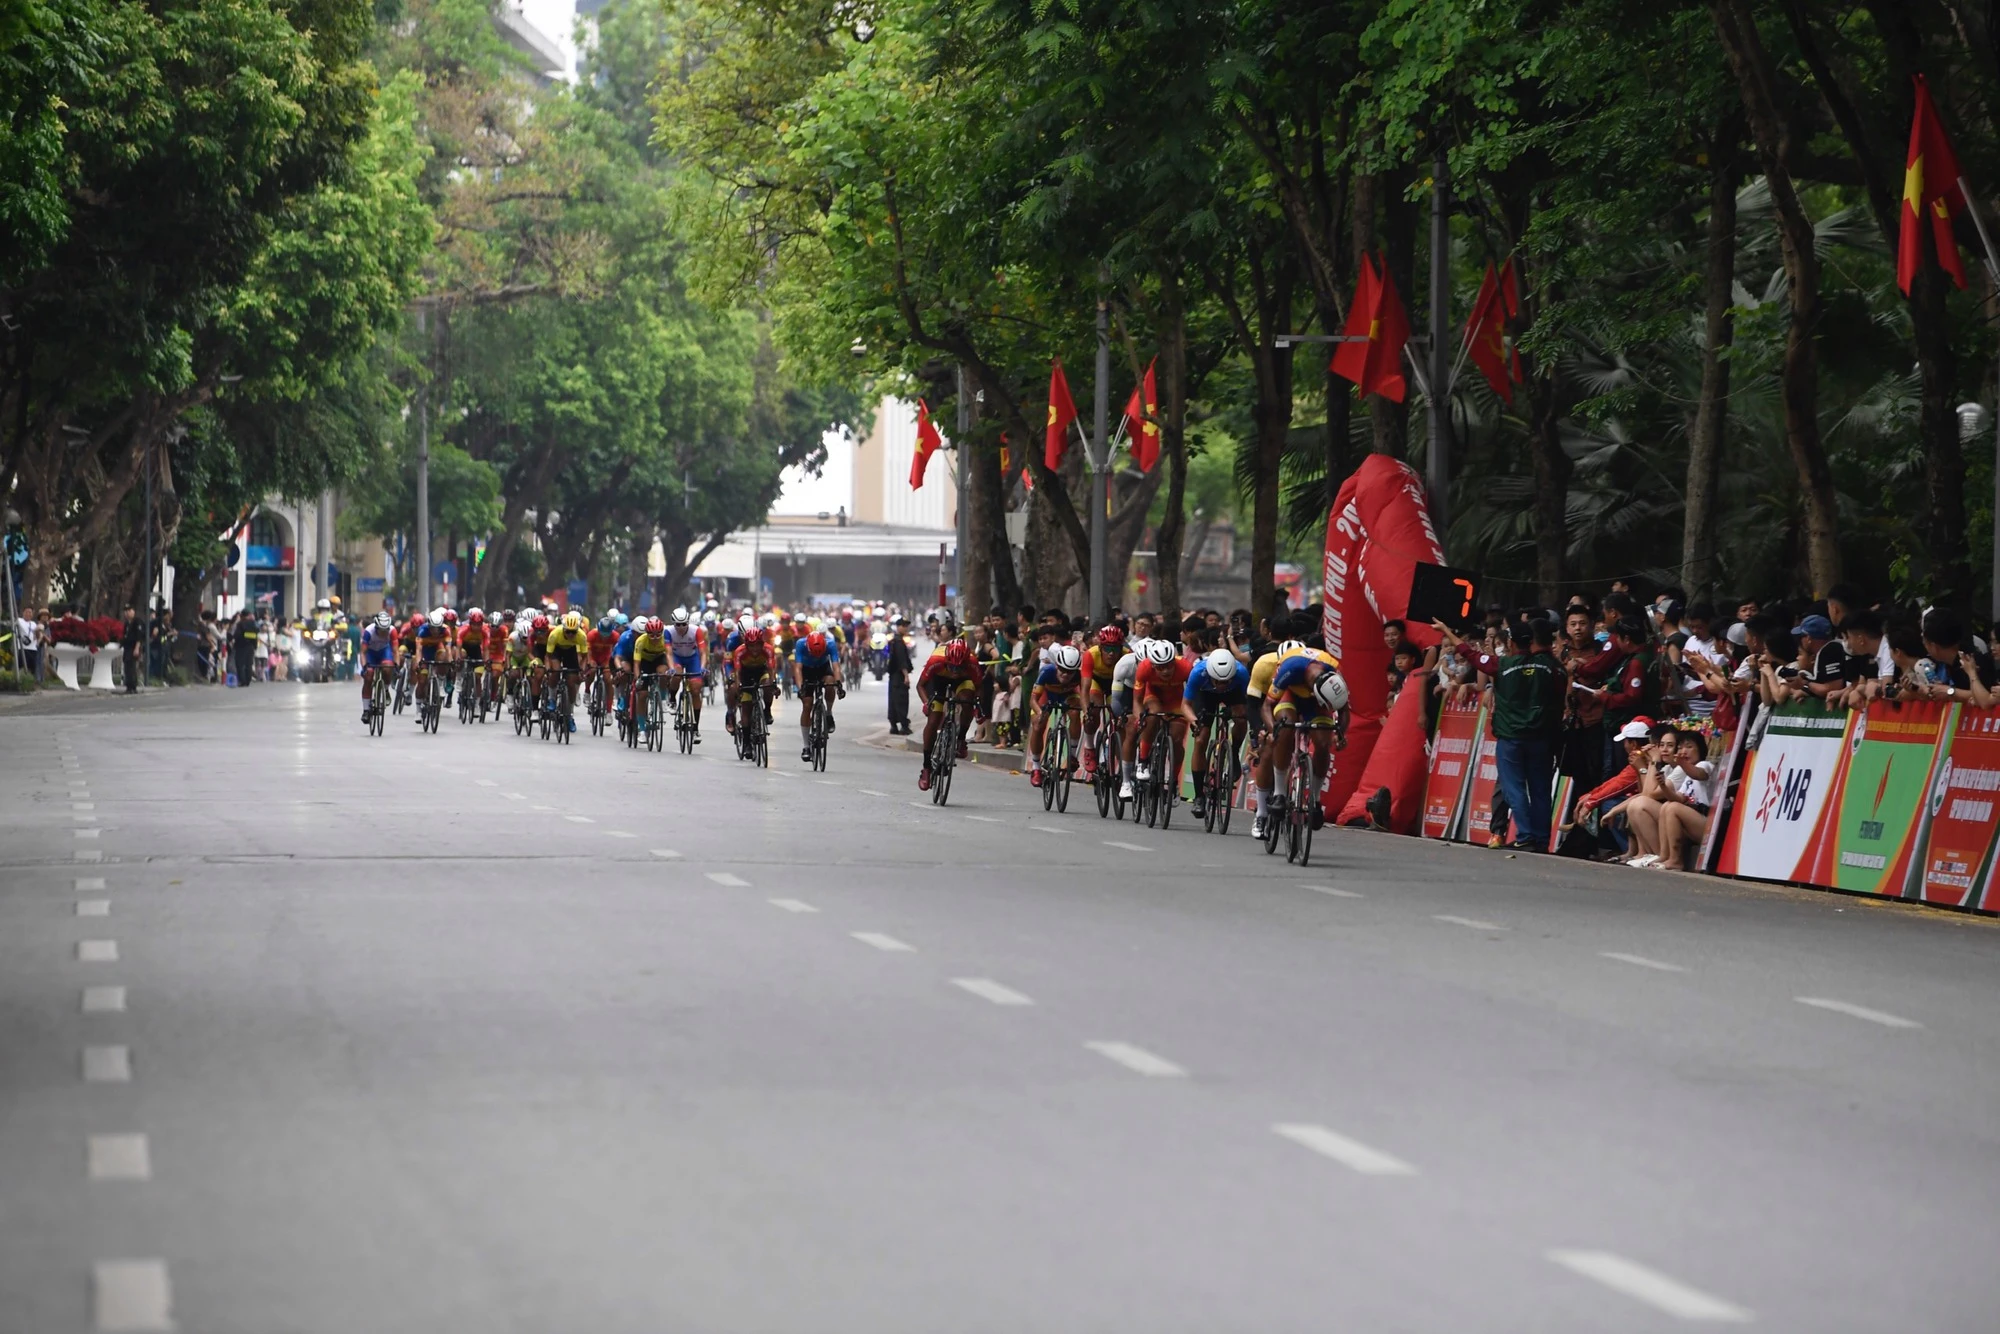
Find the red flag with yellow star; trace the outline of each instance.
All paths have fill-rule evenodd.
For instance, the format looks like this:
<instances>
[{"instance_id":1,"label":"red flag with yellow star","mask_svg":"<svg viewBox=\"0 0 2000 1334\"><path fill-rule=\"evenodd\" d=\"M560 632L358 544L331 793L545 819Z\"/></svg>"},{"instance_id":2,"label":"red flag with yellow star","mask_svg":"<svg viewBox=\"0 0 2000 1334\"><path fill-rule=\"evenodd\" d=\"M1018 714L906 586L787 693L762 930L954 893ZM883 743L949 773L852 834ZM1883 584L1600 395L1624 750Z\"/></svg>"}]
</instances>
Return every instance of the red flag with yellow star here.
<instances>
[{"instance_id":1,"label":"red flag with yellow star","mask_svg":"<svg viewBox=\"0 0 2000 1334\"><path fill-rule=\"evenodd\" d=\"M1958 287L1965 288L1967 280L1952 229L1952 217L1965 206L1958 163L1922 75L1915 76L1916 101L1907 157L1898 252L1898 285L1906 295L1924 262L1922 235L1927 222L1939 266L1952 276Z\"/></svg>"},{"instance_id":2,"label":"red flag with yellow star","mask_svg":"<svg viewBox=\"0 0 2000 1334\"><path fill-rule=\"evenodd\" d=\"M1363 396L1377 394L1396 403L1405 401L1406 383L1401 371L1401 359L1410 334L1408 318L1387 268L1378 269L1372 257L1364 255L1355 298L1330 370L1355 382Z\"/></svg>"},{"instance_id":3,"label":"red flag with yellow star","mask_svg":"<svg viewBox=\"0 0 2000 1334\"><path fill-rule=\"evenodd\" d=\"M1465 330L1465 338L1469 359L1479 368L1497 395L1508 404L1512 404L1512 386L1523 379L1518 352L1507 345L1505 332L1508 322L1518 314L1519 306L1513 263L1511 256L1498 272L1489 264Z\"/></svg>"},{"instance_id":4,"label":"red flag with yellow star","mask_svg":"<svg viewBox=\"0 0 2000 1334\"><path fill-rule=\"evenodd\" d=\"M926 402L920 398L918 404L917 441L909 476L909 485L912 490L920 489L923 484L929 458L942 446L941 437L930 416Z\"/></svg>"},{"instance_id":5,"label":"red flag with yellow star","mask_svg":"<svg viewBox=\"0 0 2000 1334\"><path fill-rule=\"evenodd\" d=\"M1045 449L1045 465L1052 471L1060 469L1066 448L1067 432L1078 414L1059 358L1053 360L1049 394Z\"/></svg>"},{"instance_id":6,"label":"red flag with yellow star","mask_svg":"<svg viewBox=\"0 0 2000 1334\"><path fill-rule=\"evenodd\" d=\"M1157 358L1148 367L1139 386L1135 387L1124 413L1134 462L1142 473L1149 472L1158 461L1160 450L1160 431L1157 422L1157 394L1155 372L1157 362Z\"/></svg>"}]
</instances>

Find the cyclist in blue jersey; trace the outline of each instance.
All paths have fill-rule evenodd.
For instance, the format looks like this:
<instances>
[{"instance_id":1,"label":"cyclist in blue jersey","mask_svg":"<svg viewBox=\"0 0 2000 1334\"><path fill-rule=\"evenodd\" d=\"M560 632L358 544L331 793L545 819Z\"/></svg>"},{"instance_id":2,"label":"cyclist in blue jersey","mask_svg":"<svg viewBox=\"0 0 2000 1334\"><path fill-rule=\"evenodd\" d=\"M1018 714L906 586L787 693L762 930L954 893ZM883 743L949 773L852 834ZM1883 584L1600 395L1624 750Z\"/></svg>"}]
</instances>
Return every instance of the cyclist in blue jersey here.
<instances>
[{"instance_id":1,"label":"cyclist in blue jersey","mask_svg":"<svg viewBox=\"0 0 2000 1334\"><path fill-rule=\"evenodd\" d=\"M374 714L371 696L372 678L378 669L394 670L397 651L397 638L391 617L384 612L377 614L372 624L363 631L360 641L363 659L362 692L364 701L363 722L368 723Z\"/></svg>"},{"instance_id":2,"label":"cyclist in blue jersey","mask_svg":"<svg viewBox=\"0 0 2000 1334\"><path fill-rule=\"evenodd\" d=\"M1232 747L1241 747L1246 728L1249 673L1229 650L1217 648L1196 662L1184 687L1182 711L1191 724L1189 747L1194 794L1191 812L1196 819L1206 818L1205 783L1207 768L1207 747L1211 729L1221 714L1227 713Z\"/></svg>"},{"instance_id":3,"label":"cyclist in blue jersey","mask_svg":"<svg viewBox=\"0 0 2000 1334\"><path fill-rule=\"evenodd\" d=\"M802 748L802 761L811 762L810 729L814 693L828 694L828 733L833 731L832 698L845 696L839 670L840 650L825 631L812 631L795 639L792 656L794 679L802 704L801 727L806 743Z\"/></svg>"}]
</instances>

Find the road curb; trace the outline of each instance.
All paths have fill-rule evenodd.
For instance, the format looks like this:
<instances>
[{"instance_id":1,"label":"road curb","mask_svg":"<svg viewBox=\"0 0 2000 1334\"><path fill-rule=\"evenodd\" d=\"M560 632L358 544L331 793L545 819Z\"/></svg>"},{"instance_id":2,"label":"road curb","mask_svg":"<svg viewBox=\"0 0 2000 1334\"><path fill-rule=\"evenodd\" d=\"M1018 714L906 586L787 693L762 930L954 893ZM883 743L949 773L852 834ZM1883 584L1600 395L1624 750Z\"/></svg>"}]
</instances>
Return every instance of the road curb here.
<instances>
[{"instance_id":1,"label":"road curb","mask_svg":"<svg viewBox=\"0 0 2000 1334\"><path fill-rule=\"evenodd\" d=\"M921 753L921 739L911 736L892 735L884 728L856 738L858 744L881 750L917 754ZM970 749L964 763L971 763L993 769L1005 769L1011 772L1019 772L1021 760L1019 753L1008 750L989 750L983 753L975 747Z\"/></svg>"}]
</instances>

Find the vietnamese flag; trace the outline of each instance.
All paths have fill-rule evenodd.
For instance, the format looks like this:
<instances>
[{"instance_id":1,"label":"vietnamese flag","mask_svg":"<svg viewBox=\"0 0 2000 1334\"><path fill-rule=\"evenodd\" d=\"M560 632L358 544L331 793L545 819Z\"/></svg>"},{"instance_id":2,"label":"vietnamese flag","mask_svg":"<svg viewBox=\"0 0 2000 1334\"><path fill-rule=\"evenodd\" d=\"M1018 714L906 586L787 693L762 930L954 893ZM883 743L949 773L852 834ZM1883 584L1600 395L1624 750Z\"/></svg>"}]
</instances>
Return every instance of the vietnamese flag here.
<instances>
[{"instance_id":1,"label":"vietnamese flag","mask_svg":"<svg viewBox=\"0 0 2000 1334\"><path fill-rule=\"evenodd\" d=\"M1160 449L1160 431L1157 422L1157 393L1155 373L1157 362L1157 358L1148 367L1139 386L1135 387L1124 413L1134 462L1142 473L1149 472L1158 461Z\"/></svg>"},{"instance_id":2,"label":"vietnamese flag","mask_svg":"<svg viewBox=\"0 0 2000 1334\"><path fill-rule=\"evenodd\" d=\"M1078 414L1059 358L1053 360L1049 394L1045 449L1045 465L1052 471L1060 469L1066 448L1067 431Z\"/></svg>"},{"instance_id":3,"label":"vietnamese flag","mask_svg":"<svg viewBox=\"0 0 2000 1334\"><path fill-rule=\"evenodd\" d=\"M926 402L920 398L918 404L917 443L909 476L909 485L912 490L920 489L923 484L929 458L942 446L940 435L931 419Z\"/></svg>"},{"instance_id":4,"label":"vietnamese flag","mask_svg":"<svg viewBox=\"0 0 2000 1334\"><path fill-rule=\"evenodd\" d=\"M1923 263L1922 228L1928 219L1938 264L1952 276L1959 289L1966 287L1966 277L1952 229L1952 218L1966 203L1961 189L1959 165L1922 75L1915 76L1915 108L1908 149L1898 249L1898 286L1907 295Z\"/></svg>"},{"instance_id":5,"label":"vietnamese flag","mask_svg":"<svg viewBox=\"0 0 2000 1334\"><path fill-rule=\"evenodd\" d=\"M1344 340L1338 347L1329 369L1355 382L1363 395L1376 394L1397 403L1405 401L1406 383L1401 371L1401 360L1410 332L1407 316L1387 269L1377 270L1372 256L1364 256L1356 294L1343 332Z\"/></svg>"},{"instance_id":6,"label":"vietnamese flag","mask_svg":"<svg viewBox=\"0 0 2000 1334\"><path fill-rule=\"evenodd\" d=\"M1519 302L1512 257L1497 271L1489 264L1465 330L1465 341L1470 360L1480 369L1496 394L1506 403L1512 404L1512 385L1523 380L1518 352L1506 346L1505 331L1508 322L1519 313Z\"/></svg>"}]
</instances>

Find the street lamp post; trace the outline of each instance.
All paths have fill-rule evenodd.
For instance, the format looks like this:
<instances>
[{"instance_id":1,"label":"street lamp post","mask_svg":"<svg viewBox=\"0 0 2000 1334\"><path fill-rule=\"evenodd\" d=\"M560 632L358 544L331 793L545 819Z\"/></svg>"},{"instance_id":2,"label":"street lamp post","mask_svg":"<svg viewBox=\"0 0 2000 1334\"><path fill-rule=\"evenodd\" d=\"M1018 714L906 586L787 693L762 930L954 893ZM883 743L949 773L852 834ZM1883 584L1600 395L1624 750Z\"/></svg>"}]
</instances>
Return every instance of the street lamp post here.
<instances>
[{"instance_id":1,"label":"street lamp post","mask_svg":"<svg viewBox=\"0 0 2000 1334\"><path fill-rule=\"evenodd\" d=\"M428 380L424 379L418 386L419 434L416 483L416 541L417 587L421 595L418 610L426 610L434 605L432 594L430 528L428 504ZM427 333L426 312L420 307L416 313L416 324L420 335ZM424 365L427 374L429 366L429 358L425 357Z\"/></svg>"},{"instance_id":2,"label":"street lamp post","mask_svg":"<svg viewBox=\"0 0 2000 1334\"><path fill-rule=\"evenodd\" d=\"M1093 430L1088 459L1091 469L1090 575L1089 582L1090 614L1093 624L1102 625L1109 619L1108 560L1109 443L1108 416L1110 368L1108 299L1100 294L1096 314L1096 333L1097 337L1093 413Z\"/></svg>"}]
</instances>

